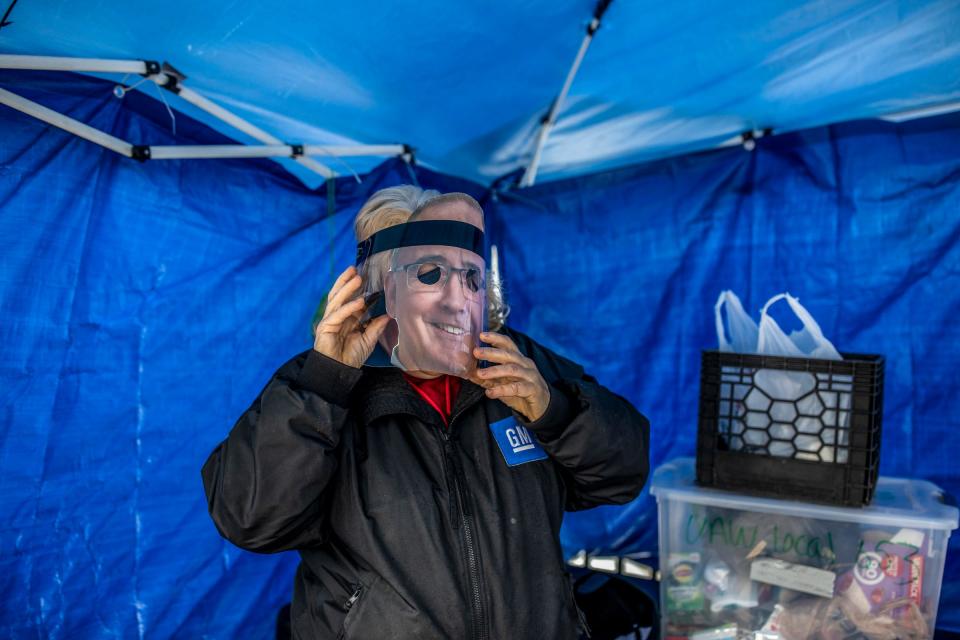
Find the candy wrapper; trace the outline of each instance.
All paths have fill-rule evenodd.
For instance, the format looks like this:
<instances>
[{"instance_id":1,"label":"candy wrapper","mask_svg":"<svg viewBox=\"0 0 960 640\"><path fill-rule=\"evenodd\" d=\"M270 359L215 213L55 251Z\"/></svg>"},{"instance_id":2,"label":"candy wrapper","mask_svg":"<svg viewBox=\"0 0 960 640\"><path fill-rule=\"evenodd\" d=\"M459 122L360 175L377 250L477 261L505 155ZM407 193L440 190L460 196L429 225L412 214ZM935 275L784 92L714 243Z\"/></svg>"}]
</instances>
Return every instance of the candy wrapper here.
<instances>
[{"instance_id":1,"label":"candy wrapper","mask_svg":"<svg viewBox=\"0 0 960 640\"><path fill-rule=\"evenodd\" d=\"M845 574L838 580L837 591L852 605L858 613L885 614L895 619L903 618L909 611L908 604L912 602L918 607L922 604L925 557L926 553L925 536L921 531L902 529L892 536L874 532L869 535L853 569Z\"/></svg>"}]
</instances>

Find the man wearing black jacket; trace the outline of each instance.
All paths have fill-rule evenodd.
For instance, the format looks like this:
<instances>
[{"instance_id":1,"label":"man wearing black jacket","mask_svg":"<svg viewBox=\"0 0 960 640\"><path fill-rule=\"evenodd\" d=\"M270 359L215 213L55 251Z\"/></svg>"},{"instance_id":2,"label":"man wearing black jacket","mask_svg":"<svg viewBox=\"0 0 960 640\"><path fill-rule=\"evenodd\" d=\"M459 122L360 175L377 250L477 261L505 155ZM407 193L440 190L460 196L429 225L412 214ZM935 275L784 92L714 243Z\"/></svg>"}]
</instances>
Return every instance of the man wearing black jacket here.
<instances>
[{"instance_id":1,"label":"man wearing black jacket","mask_svg":"<svg viewBox=\"0 0 960 640\"><path fill-rule=\"evenodd\" d=\"M466 379L426 372L364 366L391 319L385 315L362 323L368 299L356 296L364 284L352 266L334 283L312 348L284 365L203 466L203 477L211 514L221 534L242 548L262 552L297 550L301 555L292 604L292 629L296 638L474 638L577 638L582 630L558 539L563 512L630 501L641 491L648 472L648 422L630 403L601 386L578 366L508 328L482 335L473 356L491 365L471 371ZM417 209L439 219L483 221L476 201L460 194L431 199ZM467 286L449 276L439 287Z\"/></svg>"}]
</instances>

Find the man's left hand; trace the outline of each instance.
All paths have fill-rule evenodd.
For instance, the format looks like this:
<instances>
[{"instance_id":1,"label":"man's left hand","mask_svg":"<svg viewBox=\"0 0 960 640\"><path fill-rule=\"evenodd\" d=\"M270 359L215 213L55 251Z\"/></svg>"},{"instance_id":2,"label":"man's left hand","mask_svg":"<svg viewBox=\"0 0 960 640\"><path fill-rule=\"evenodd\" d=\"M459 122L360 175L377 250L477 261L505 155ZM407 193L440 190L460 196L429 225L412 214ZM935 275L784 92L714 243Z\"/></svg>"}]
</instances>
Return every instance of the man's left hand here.
<instances>
[{"instance_id":1,"label":"man's left hand","mask_svg":"<svg viewBox=\"0 0 960 640\"><path fill-rule=\"evenodd\" d=\"M480 360L485 360L497 365L481 369L477 368L469 380L485 388L487 397L500 400L513 410L520 414L529 422L535 422L546 412L550 399L550 389L532 360L521 353L513 340L506 336L498 333L485 332L480 335L481 340L492 346L474 348L474 355Z\"/></svg>"}]
</instances>

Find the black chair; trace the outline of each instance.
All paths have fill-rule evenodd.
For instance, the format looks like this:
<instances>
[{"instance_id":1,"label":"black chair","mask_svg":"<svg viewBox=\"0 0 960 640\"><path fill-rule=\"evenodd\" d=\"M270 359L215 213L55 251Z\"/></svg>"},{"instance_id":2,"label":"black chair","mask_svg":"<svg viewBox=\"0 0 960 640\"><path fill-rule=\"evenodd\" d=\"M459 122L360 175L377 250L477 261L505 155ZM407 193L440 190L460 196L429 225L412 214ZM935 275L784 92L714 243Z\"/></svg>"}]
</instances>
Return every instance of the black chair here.
<instances>
[{"instance_id":1,"label":"black chair","mask_svg":"<svg viewBox=\"0 0 960 640\"><path fill-rule=\"evenodd\" d=\"M640 640L645 637L649 640L656 640L658 636L658 625L656 600L638 585L636 581L618 576L590 572L577 579L575 583L575 598L590 628L591 640L613 640L626 637ZM645 630L649 635L644 636Z\"/></svg>"},{"instance_id":2,"label":"black chair","mask_svg":"<svg viewBox=\"0 0 960 640\"><path fill-rule=\"evenodd\" d=\"M276 620L275 633L276 640L292 640L291 617L291 604L287 603L278 612Z\"/></svg>"}]
</instances>

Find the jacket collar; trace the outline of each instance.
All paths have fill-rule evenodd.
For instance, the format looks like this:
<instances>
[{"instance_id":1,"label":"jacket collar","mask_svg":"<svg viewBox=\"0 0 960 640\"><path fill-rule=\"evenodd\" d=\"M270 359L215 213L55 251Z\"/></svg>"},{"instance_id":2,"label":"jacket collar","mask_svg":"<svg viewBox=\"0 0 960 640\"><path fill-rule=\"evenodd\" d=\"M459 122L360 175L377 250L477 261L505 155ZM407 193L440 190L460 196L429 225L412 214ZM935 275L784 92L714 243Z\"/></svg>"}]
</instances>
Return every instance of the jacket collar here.
<instances>
[{"instance_id":1,"label":"jacket collar","mask_svg":"<svg viewBox=\"0 0 960 640\"><path fill-rule=\"evenodd\" d=\"M378 418L398 414L406 414L417 418L423 422L434 425L443 430L445 427L439 414L422 399L405 379L399 369L392 367L365 367L363 369L363 376L354 397L354 402L364 424L369 424ZM451 419L464 411L484 397L483 389L470 381L462 379L461 388L452 409Z\"/></svg>"}]
</instances>

